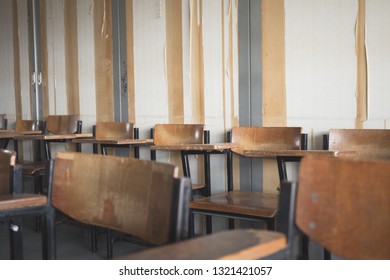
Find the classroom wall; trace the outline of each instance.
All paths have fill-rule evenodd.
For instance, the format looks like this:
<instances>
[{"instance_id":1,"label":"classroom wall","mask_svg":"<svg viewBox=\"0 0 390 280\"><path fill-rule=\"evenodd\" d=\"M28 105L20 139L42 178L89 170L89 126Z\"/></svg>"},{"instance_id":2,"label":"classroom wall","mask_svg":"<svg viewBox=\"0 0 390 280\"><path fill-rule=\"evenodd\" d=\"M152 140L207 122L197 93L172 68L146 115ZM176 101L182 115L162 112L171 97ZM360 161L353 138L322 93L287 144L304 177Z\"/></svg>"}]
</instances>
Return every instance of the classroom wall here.
<instances>
[{"instance_id":1,"label":"classroom wall","mask_svg":"<svg viewBox=\"0 0 390 280\"><path fill-rule=\"evenodd\" d=\"M390 81L387 77L390 66L389 47L390 43L389 20L390 2L385 0L262 0L262 52L263 74L263 89L262 93L263 107L257 109L266 125L302 126L304 131L309 134L309 148L322 148L322 134L332 127L354 127L387 128L390 111ZM211 132L211 142L225 141L225 132L238 123L239 116L238 105L238 70L237 7L237 0L126 0L126 18L129 119L140 128L141 137L148 137L150 128L156 123L204 123ZM89 132L97 120L114 120L112 37L111 5L109 0L41 0L42 46L44 115L53 114L79 113L84 124L84 131ZM16 118L31 118L29 33L27 18L27 0L3 0L0 4L0 79L1 89L0 112L8 114L11 126ZM278 185L274 163L264 164L265 182L274 182L264 191L275 192ZM224 172L212 176L216 192L226 185ZM179 164L179 157L171 153L159 153L159 159ZM202 180L201 161L191 161L197 175L195 180ZM212 168L224 166L222 157L212 156ZM149 156L144 150L141 155Z\"/></svg>"},{"instance_id":2,"label":"classroom wall","mask_svg":"<svg viewBox=\"0 0 390 280\"><path fill-rule=\"evenodd\" d=\"M286 83L287 125L292 126L298 125L304 127L305 132L309 133L312 147L321 148L322 134L332 127L354 127L356 115L357 58L356 51L356 26L358 7L358 1L353 0L341 1L334 0L328 1L322 1L286 0L285 5L285 19L286 35L285 39L286 59Z\"/></svg>"},{"instance_id":3,"label":"classroom wall","mask_svg":"<svg viewBox=\"0 0 390 280\"><path fill-rule=\"evenodd\" d=\"M368 84L367 89L368 93L367 100L367 119L365 123L366 127L381 128L389 128L390 104L390 81L389 77L390 65L390 57L389 53L390 41L390 20L388 16L390 12L390 2L385 0L372 1L367 0L366 13L366 26L367 72L367 76Z\"/></svg>"}]
</instances>

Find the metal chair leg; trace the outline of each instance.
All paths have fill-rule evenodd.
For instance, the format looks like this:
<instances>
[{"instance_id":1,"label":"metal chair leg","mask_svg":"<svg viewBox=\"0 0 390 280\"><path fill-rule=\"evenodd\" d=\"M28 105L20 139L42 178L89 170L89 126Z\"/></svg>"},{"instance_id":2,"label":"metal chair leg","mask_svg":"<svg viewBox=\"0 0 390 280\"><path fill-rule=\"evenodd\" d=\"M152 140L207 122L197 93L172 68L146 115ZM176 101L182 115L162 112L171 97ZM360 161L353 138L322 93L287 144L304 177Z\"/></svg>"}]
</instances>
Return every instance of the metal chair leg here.
<instances>
[{"instance_id":1,"label":"metal chair leg","mask_svg":"<svg viewBox=\"0 0 390 280\"><path fill-rule=\"evenodd\" d=\"M90 230L91 232L91 251L93 252L97 252L97 227L95 226L91 226Z\"/></svg>"},{"instance_id":2,"label":"metal chair leg","mask_svg":"<svg viewBox=\"0 0 390 280\"><path fill-rule=\"evenodd\" d=\"M111 232L112 233L110 229L106 229L107 245L107 259L112 259L113 255L113 249L112 236Z\"/></svg>"},{"instance_id":3,"label":"metal chair leg","mask_svg":"<svg viewBox=\"0 0 390 280\"><path fill-rule=\"evenodd\" d=\"M48 214L44 217L43 221L42 240L42 255L43 259L47 259L49 260L56 259L56 234L55 209L51 207Z\"/></svg>"},{"instance_id":4,"label":"metal chair leg","mask_svg":"<svg viewBox=\"0 0 390 280\"><path fill-rule=\"evenodd\" d=\"M23 235L22 224L22 220L20 217L19 219L15 219L9 222L10 245L10 251L11 259L20 260L24 259L23 252Z\"/></svg>"},{"instance_id":5,"label":"metal chair leg","mask_svg":"<svg viewBox=\"0 0 390 280\"><path fill-rule=\"evenodd\" d=\"M193 212L190 209L189 225L189 238L194 238L195 234L195 220Z\"/></svg>"}]
</instances>

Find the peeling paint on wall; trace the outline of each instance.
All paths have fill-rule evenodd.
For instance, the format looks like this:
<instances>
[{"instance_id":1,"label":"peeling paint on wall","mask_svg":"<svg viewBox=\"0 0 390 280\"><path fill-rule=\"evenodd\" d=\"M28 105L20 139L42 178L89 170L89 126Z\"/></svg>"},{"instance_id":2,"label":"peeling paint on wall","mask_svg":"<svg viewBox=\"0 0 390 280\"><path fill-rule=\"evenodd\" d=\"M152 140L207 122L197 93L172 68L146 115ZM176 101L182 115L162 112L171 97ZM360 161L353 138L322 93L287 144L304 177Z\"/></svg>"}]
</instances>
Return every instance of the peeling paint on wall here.
<instances>
[{"instance_id":1,"label":"peeling paint on wall","mask_svg":"<svg viewBox=\"0 0 390 280\"><path fill-rule=\"evenodd\" d=\"M284 0L262 0L262 40L263 44L262 49L263 71L263 126L286 126L286 95L285 72L285 29Z\"/></svg>"},{"instance_id":2,"label":"peeling paint on wall","mask_svg":"<svg viewBox=\"0 0 390 280\"><path fill-rule=\"evenodd\" d=\"M204 72L203 43L203 26L202 22L203 18L203 11L202 0L190 0L190 15L190 62L191 68L190 77L191 85L192 107L192 114L193 123L197 123L204 124L205 120L204 119Z\"/></svg>"},{"instance_id":3,"label":"peeling paint on wall","mask_svg":"<svg viewBox=\"0 0 390 280\"><path fill-rule=\"evenodd\" d=\"M114 108L113 104L114 100L113 95L113 65L112 61L113 57L112 48L112 23L111 16L112 18L111 5L106 4L106 0L95 0L93 8L94 28L94 40L95 62L95 79L96 101L96 121L113 121L114 117L114 113L113 112Z\"/></svg>"},{"instance_id":4,"label":"peeling paint on wall","mask_svg":"<svg viewBox=\"0 0 390 280\"><path fill-rule=\"evenodd\" d=\"M65 57L66 79L66 85L67 105L68 103L67 112L69 114L80 114L79 97L79 85L78 64L79 58L78 52L78 48L77 11L77 0L68 0L63 2L64 10L65 47Z\"/></svg>"},{"instance_id":5,"label":"peeling paint on wall","mask_svg":"<svg viewBox=\"0 0 390 280\"><path fill-rule=\"evenodd\" d=\"M48 66L48 80L49 110L49 114L67 114L67 105L66 82L65 54L65 50L64 46L65 42L64 9L62 1L58 0L46 0L46 7L47 38Z\"/></svg>"},{"instance_id":6,"label":"peeling paint on wall","mask_svg":"<svg viewBox=\"0 0 390 280\"><path fill-rule=\"evenodd\" d=\"M359 0L358 10L356 22L356 45L357 67L357 86L356 93L357 105L356 128L364 128L364 123L367 119L368 115L367 113L368 109L367 104L367 57L365 37L366 5L366 0Z\"/></svg>"},{"instance_id":7,"label":"peeling paint on wall","mask_svg":"<svg viewBox=\"0 0 390 280\"><path fill-rule=\"evenodd\" d=\"M166 32L165 55L165 72L167 81L168 93L168 105L169 123L184 123L183 84L183 53L182 48L183 44L182 31L182 11L181 0L166 0Z\"/></svg>"},{"instance_id":8,"label":"peeling paint on wall","mask_svg":"<svg viewBox=\"0 0 390 280\"><path fill-rule=\"evenodd\" d=\"M261 10L262 16L262 37L263 83L263 106L262 110L264 126L285 126L287 122L286 111L287 104L286 99L285 68L285 12L283 0L262 0ZM263 192L270 193L278 193L279 181L277 165L275 160L263 159Z\"/></svg>"}]
</instances>

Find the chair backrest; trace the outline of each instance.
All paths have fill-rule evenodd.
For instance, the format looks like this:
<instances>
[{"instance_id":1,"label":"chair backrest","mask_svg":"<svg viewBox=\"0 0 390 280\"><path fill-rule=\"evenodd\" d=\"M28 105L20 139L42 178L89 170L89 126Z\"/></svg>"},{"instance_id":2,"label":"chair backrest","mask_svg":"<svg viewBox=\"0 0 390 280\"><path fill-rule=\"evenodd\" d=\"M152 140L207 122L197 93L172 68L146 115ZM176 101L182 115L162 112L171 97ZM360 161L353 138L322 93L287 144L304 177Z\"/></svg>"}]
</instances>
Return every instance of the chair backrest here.
<instances>
[{"instance_id":1,"label":"chair backrest","mask_svg":"<svg viewBox=\"0 0 390 280\"><path fill-rule=\"evenodd\" d=\"M11 180L10 182L11 174L11 169L10 167L15 165L16 159L16 154L14 151L10 151L2 149L0 149L0 195L3 195L8 194L12 191L11 188Z\"/></svg>"},{"instance_id":2,"label":"chair backrest","mask_svg":"<svg viewBox=\"0 0 390 280\"><path fill-rule=\"evenodd\" d=\"M176 179L177 167L166 163L129 158L81 153L60 152L55 159L52 180L52 205L67 215L78 221L86 223L113 229L140 237L149 242L158 245L179 240L185 238L188 233L189 205L191 190L189 178Z\"/></svg>"},{"instance_id":3,"label":"chair backrest","mask_svg":"<svg viewBox=\"0 0 390 280\"><path fill-rule=\"evenodd\" d=\"M296 205L296 223L299 229L311 239L338 256L348 259L390 259L390 161L384 161L325 158L304 158L301 162Z\"/></svg>"},{"instance_id":4,"label":"chair backrest","mask_svg":"<svg viewBox=\"0 0 390 280\"><path fill-rule=\"evenodd\" d=\"M95 133L96 139L133 139L134 137L134 125L133 123L125 122L97 122L96 125L96 131Z\"/></svg>"},{"instance_id":5,"label":"chair backrest","mask_svg":"<svg viewBox=\"0 0 390 280\"><path fill-rule=\"evenodd\" d=\"M390 129L329 129L329 150L347 150L356 151L357 157L361 157L375 159L390 159Z\"/></svg>"},{"instance_id":6,"label":"chair backrest","mask_svg":"<svg viewBox=\"0 0 390 280\"><path fill-rule=\"evenodd\" d=\"M7 129L7 119L6 114L0 114L0 130L4 130Z\"/></svg>"},{"instance_id":7,"label":"chair backrest","mask_svg":"<svg viewBox=\"0 0 390 280\"><path fill-rule=\"evenodd\" d=\"M79 116L77 115L49 115L47 118L46 125L47 131L48 133L57 134L73 134L79 132Z\"/></svg>"},{"instance_id":8,"label":"chair backrest","mask_svg":"<svg viewBox=\"0 0 390 280\"><path fill-rule=\"evenodd\" d=\"M300 150L301 148L301 127L267 127L245 126L239 127L233 127L232 130L231 142L238 144L240 148L245 149L256 149L260 150L267 149Z\"/></svg>"},{"instance_id":9,"label":"chair backrest","mask_svg":"<svg viewBox=\"0 0 390 280\"><path fill-rule=\"evenodd\" d=\"M173 145L182 144L204 144L204 124L156 124L154 128L154 144L157 146Z\"/></svg>"},{"instance_id":10,"label":"chair backrest","mask_svg":"<svg viewBox=\"0 0 390 280\"><path fill-rule=\"evenodd\" d=\"M15 131L35 131L41 129L41 125L40 121L36 120L23 120L17 119L15 125Z\"/></svg>"}]
</instances>

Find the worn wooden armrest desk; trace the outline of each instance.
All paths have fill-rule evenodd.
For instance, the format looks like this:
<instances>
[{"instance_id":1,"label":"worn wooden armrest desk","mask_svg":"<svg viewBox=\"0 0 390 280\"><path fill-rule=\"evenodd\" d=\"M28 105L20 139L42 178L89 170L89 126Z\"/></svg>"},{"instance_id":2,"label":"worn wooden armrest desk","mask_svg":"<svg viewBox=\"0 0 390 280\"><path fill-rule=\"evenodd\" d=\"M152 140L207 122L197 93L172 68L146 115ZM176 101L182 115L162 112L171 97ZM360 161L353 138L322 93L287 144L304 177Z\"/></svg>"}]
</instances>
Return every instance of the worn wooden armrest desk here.
<instances>
[{"instance_id":1,"label":"worn wooden armrest desk","mask_svg":"<svg viewBox=\"0 0 390 280\"><path fill-rule=\"evenodd\" d=\"M0 148L4 149L8 146L9 140L11 140L18 136L42 134L42 131L25 131L7 130L0 130L0 139L5 141L0 143L2 144L1 145Z\"/></svg>"},{"instance_id":2,"label":"worn wooden armrest desk","mask_svg":"<svg viewBox=\"0 0 390 280\"><path fill-rule=\"evenodd\" d=\"M23 135L29 135L42 134L42 131L40 130L29 130L25 131L7 130L0 130L0 137L2 138L6 135L12 136L12 138L16 136Z\"/></svg>"},{"instance_id":3,"label":"worn wooden armrest desk","mask_svg":"<svg viewBox=\"0 0 390 280\"><path fill-rule=\"evenodd\" d=\"M15 151L18 153L17 146L18 148L18 141L30 141L53 142L62 142L71 141L72 139L79 138L92 137L92 134L88 133L74 134L49 134L36 133L36 131L31 131L32 133L15 132L15 136L13 138L14 142L14 146L16 147ZM44 161L42 160L41 153L37 151L36 159L30 162L29 161L25 162L23 160L23 174L30 176L36 176L34 186L36 192L40 192L38 189L40 188L37 181L39 177L44 175L45 170L44 165ZM45 151L46 159L50 159L51 157L50 149L46 147ZM78 145L76 150L81 151L81 149Z\"/></svg>"},{"instance_id":4,"label":"worn wooden armrest desk","mask_svg":"<svg viewBox=\"0 0 390 280\"><path fill-rule=\"evenodd\" d=\"M72 142L75 143L81 143L98 144L102 144L119 146L126 145L152 145L153 143L153 139L104 139L88 138L85 138L81 139L73 139Z\"/></svg>"},{"instance_id":5,"label":"worn wooden armrest desk","mask_svg":"<svg viewBox=\"0 0 390 280\"><path fill-rule=\"evenodd\" d=\"M238 260L259 259L276 253L284 249L287 245L286 237L283 233L260 230L247 229L245 230L236 230L224 231L213 234L175 243L168 245L122 256L118 259L149 260L161 259L170 260L224 260Z\"/></svg>"},{"instance_id":6,"label":"worn wooden armrest desk","mask_svg":"<svg viewBox=\"0 0 390 280\"><path fill-rule=\"evenodd\" d=\"M6 149L8 145L9 140L14 140L14 149L17 155L19 156L19 147L17 138L20 137L32 135L41 135L43 131L39 130L28 130L24 131L8 130L2 130L0 133L0 139L5 140L2 147L0 147L1 148Z\"/></svg>"},{"instance_id":7,"label":"worn wooden armrest desk","mask_svg":"<svg viewBox=\"0 0 390 280\"><path fill-rule=\"evenodd\" d=\"M180 144L176 145L156 146L151 146L151 149L157 150L178 151L188 151L186 152L195 151L193 152L199 151L207 153L211 153L216 152L216 153L221 152L228 150L230 150L237 147L237 144L231 143L210 143L208 144Z\"/></svg>"},{"instance_id":8,"label":"worn wooden armrest desk","mask_svg":"<svg viewBox=\"0 0 390 280\"><path fill-rule=\"evenodd\" d=\"M70 140L74 139L83 138L93 137L92 133L81 133L79 134L49 134L29 135L23 135L15 136L14 139L17 140L23 140L40 141L45 140L43 141L57 140L61 141L62 140Z\"/></svg>"},{"instance_id":9,"label":"worn wooden armrest desk","mask_svg":"<svg viewBox=\"0 0 390 280\"><path fill-rule=\"evenodd\" d=\"M287 175L286 167L285 162L299 162L302 158L306 156L325 157L352 157L356 155L356 151L348 151L342 150L338 151L320 150L245 150L237 148L233 148L232 152L248 157L267 158L276 158L278 166L279 176L280 182L288 180Z\"/></svg>"},{"instance_id":10,"label":"worn wooden armrest desk","mask_svg":"<svg viewBox=\"0 0 390 280\"><path fill-rule=\"evenodd\" d=\"M153 139L97 139L94 137L92 138L73 139L72 142L78 144L92 144L93 146L93 151L96 155L98 152L98 146L96 145L100 145L102 152L102 154L107 155L107 148L111 147L114 148L130 148L134 147L134 156L135 158L139 158L139 147L142 146L149 146L153 144Z\"/></svg>"},{"instance_id":11,"label":"worn wooden armrest desk","mask_svg":"<svg viewBox=\"0 0 390 280\"><path fill-rule=\"evenodd\" d=\"M14 141L38 141L57 142L61 142L70 141L73 139L84 138L88 138L93 136L92 133L76 133L74 134L49 134L29 135L19 135L14 137ZM81 150L79 146L77 146L77 150L79 151ZM51 158L51 156L47 154L47 158Z\"/></svg>"},{"instance_id":12,"label":"worn wooden armrest desk","mask_svg":"<svg viewBox=\"0 0 390 280\"><path fill-rule=\"evenodd\" d=\"M92 137L92 133L67 134L37 134L33 133L29 134L21 134L18 132L19 134L15 133L14 139L14 143L15 147L18 147L18 141L40 141L57 142L61 142L70 141L73 139L77 138L81 138ZM42 168L41 159L39 154L36 162L31 162L30 167L33 171L30 172L36 172L33 170ZM51 158L50 152L47 148L46 151L46 158L49 159ZM81 151L81 149L78 145L76 150Z\"/></svg>"}]
</instances>

